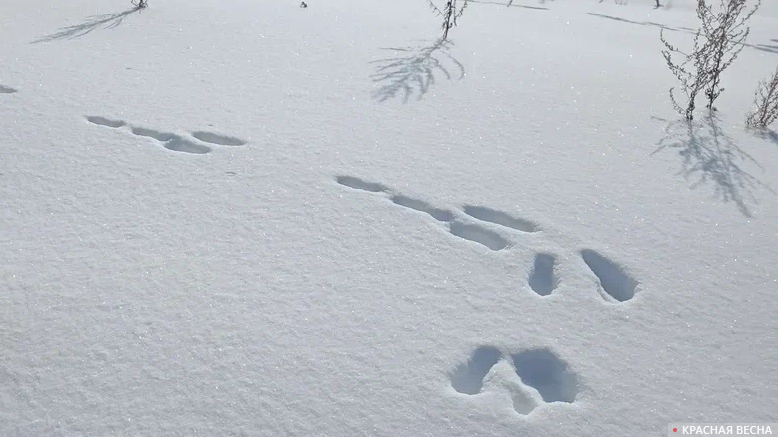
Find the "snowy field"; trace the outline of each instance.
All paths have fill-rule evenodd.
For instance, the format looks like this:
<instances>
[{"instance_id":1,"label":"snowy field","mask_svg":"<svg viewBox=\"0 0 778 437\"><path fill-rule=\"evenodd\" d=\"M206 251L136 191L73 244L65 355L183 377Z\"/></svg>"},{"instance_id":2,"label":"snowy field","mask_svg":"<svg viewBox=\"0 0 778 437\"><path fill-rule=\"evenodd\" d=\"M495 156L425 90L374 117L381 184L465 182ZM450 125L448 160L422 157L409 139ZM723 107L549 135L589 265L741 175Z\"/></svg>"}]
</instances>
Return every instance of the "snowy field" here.
<instances>
[{"instance_id":1,"label":"snowy field","mask_svg":"<svg viewBox=\"0 0 778 437\"><path fill-rule=\"evenodd\" d=\"M777 422L778 391L778 133L749 133L743 122L757 84L778 65L778 1L766 0L752 20L748 44L725 76L715 120L700 111L690 132L673 109L666 91L676 84L660 53L659 29L678 46L688 46L698 25L692 0L674 0L671 7L654 9L652 0L631 0L625 5L587 0L471 2L446 43L425 1L309 0L305 9L295 0L150 0L148 9L134 12L128 0L0 1L0 436L524 436L662 436L671 422Z\"/></svg>"}]
</instances>

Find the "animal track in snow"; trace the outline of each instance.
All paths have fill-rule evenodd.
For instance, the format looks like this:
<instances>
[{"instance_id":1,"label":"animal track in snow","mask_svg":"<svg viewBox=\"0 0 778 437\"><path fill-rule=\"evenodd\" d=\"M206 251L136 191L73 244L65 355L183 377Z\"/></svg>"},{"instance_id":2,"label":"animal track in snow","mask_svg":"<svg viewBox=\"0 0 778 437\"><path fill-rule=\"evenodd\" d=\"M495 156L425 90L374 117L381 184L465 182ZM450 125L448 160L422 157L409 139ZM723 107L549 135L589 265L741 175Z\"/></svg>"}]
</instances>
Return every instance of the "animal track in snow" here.
<instances>
[{"instance_id":1,"label":"animal track in snow","mask_svg":"<svg viewBox=\"0 0 778 437\"><path fill-rule=\"evenodd\" d=\"M509 243L504 237L497 233L477 225L467 224L459 222L452 222L450 225L450 232L454 235L464 239L472 241L483 245L494 251L498 251L508 247Z\"/></svg>"},{"instance_id":2,"label":"animal track in snow","mask_svg":"<svg viewBox=\"0 0 778 437\"><path fill-rule=\"evenodd\" d=\"M534 222L507 213L483 206L464 205L461 212L438 208L426 201L399 194L383 184L364 180L353 176L342 175L334 177L337 183L348 188L382 195L395 205L428 215L437 221L447 226L450 234L481 245L493 251L501 251L512 246L511 240L497 229L508 228L517 231L523 235L540 232L541 228ZM624 302L634 297L638 282L626 273L621 266L590 249L585 249L579 252L585 263L598 279L600 293L607 302ZM527 280L529 287L540 296L550 296L557 288L560 282L557 275L558 257L551 253L536 253ZM468 223L467 217L501 227L486 227L476 223Z\"/></svg>"},{"instance_id":3,"label":"animal track in snow","mask_svg":"<svg viewBox=\"0 0 778 437\"><path fill-rule=\"evenodd\" d=\"M246 142L240 139L235 137L227 136L209 132L201 131L192 132L192 136L196 138L201 141L217 145L228 146L241 146L246 144Z\"/></svg>"},{"instance_id":4,"label":"animal track in snow","mask_svg":"<svg viewBox=\"0 0 778 437\"><path fill-rule=\"evenodd\" d=\"M336 182L340 184L350 188L372 192L376 193L381 192L387 192L389 189L385 186L381 184L363 181L361 179L349 176L336 176Z\"/></svg>"},{"instance_id":5,"label":"animal track in snow","mask_svg":"<svg viewBox=\"0 0 778 437\"><path fill-rule=\"evenodd\" d=\"M412 209L429 214L431 216L435 219L442 222L451 222L454 218L453 214L449 211L440 209L433 207L426 202L408 197L403 195L395 195L391 197L392 202L400 206Z\"/></svg>"},{"instance_id":6,"label":"animal track in snow","mask_svg":"<svg viewBox=\"0 0 778 437\"><path fill-rule=\"evenodd\" d=\"M538 227L535 223L519 218L514 217L504 212L499 211L484 207L468 205L464 206L464 212L474 218L514 229L523 232L533 233L539 231Z\"/></svg>"},{"instance_id":7,"label":"animal track in snow","mask_svg":"<svg viewBox=\"0 0 778 437\"><path fill-rule=\"evenodd\" d=\"M175 139L178 135L171 133L167 133L158 131L151 129L139 127L132 127L131 131L134 135L148 137L155 139L161 142L166 142Z\"/></svg>"},{"instance_id":8,"label":"animal track in snow","mask_svg":"<svg viewBox=\"0 0 778 437\"><path fill-rule=\"evenodd\" d=\"M568 364L559 358L549 349L530 349L508 355L493 346L479 346L471 355L468 361L457 366L449 375L452 388L458 393L473 396L486 391L498 391L507 392L517 413L524 415L531 413L536 407L544 403L553 403L558 402L573 403L578 393L578 379L576 374L570 370Z\"/></svg>"},{"instance_id":9,"label":"animal track in snow","mask_svg":"<svg viewBox=\"0 0 778 437\"><path fill-rule=\"evenodd\" d=\"M212 149L206 146L195 143L176 134L158 131L151 129L139 127L132 127L131 131L134 135L152 138L162 143L163 147L172 151L196 154L205 154L211 152Z\"/></svg>"},{"instance_id":10,"label":"animal track in snow","mask_svg":"<svg viewBox=\"0 0 778 437\"><path fill-rule=\"evenodd\" d=\"M209 153L213 150L206 146L201 145L188 140L179 136L175 136L175 137L166 142L163 143L163 147L172 151L196 154L204 154Z\"/></svg>"},{"instance_id":11,"label":"animal track in snow","mask_svg":"<svg viewBox=\"0 0 778 437\"><path fill-rule=\"evenodd\" d=\"M390 201L399 206L427 214L439 222L448 223L449 231L454 236L480 244L494 251L501 250L509 246L509 241L496 232L474 224L468 224L457 221L453 212L437 208L422 200L399 194L394 194L389 188L382 184L363 180L352 176L336 176L335 181L344 186L354 189L376 193L386 193Z\"/></svg>"},{"instance_id":12,"label":"animal track in snow","mask_svg":"<svg viewBox=\"0 0 778 437\"><path fill-rule=\"evenodd\" d=\"M490 346L481 346L474 351L467 362L459 365L451 374L451 383L453 388L458 392L463 394L472 395L480 393L483 386L483 381L489 371L500 359L502 354L498 349Z\"/></svg>"},{"instance_id":13,"label":"animal track in snow","mask_svg":"<svg viewBox=\"0 0 778 437\"><path fill-rule=\"evenodd\" d=\"M555 270L556 257L552 254L540 253L535 255L533 268L530 273L528 282L533 291L542 296L548 296L557 288L557 280Z\"/></svg>"},{"instance_id":14,"label":"animal track in snow","mask_svg":"<svg viewBox=\"0 0 778 437\"><path fill-rule=\"evenodd\" d=\"M122 121L109 119L99 116L87 116L86 119L90 122L102 126L113 128L118 128L122 127L126 125L126 123Z\"/></svg>"},{"instance_id":15,"label":"animal track in snow","mask_svg":"<svg viewBox=\"0 0 778 437\"><path fill-rule=\"evenodd\" d=\"M2 85L0 85L0 94L10 94L18 92L16 89Z\"/></svg>"},{"instance_id":16,"label":"animal track in snow","mask_svg":"<svg viewBox=\"0 0 778 437\"><path fill-rule=\"evenodd\" d=\"M631 277L622 267L595 251L587 249L585 249L580 252L583 260L599 280L599 288L604 299L611 301L624 302L633 298L638 282Z\"/></svg>"},{"instance_id":17,"label":"animal track in snow","mask_svg":"<svg viewBox=\"0 0 778 437\"><path fill-rule=\"evenodd\" d=\"M560 359L550 349L530 349L511 355L516 372L524 384L533 387L538 391L544 401L548 403L555 402L565 402L570 403L574 402L578 392L577 376L569 370L567 363Z\"/></svg>"},{"instance_id":18,"label":"animal track in snow","mask_svg":"<svg viewBox=\"0 0 778 437\"><path fill-rule=\"evenodd\" d=\"M130 131L133 135L151 138L161 143L163 147L171 151L195 154L207 154L213 150L209 147L195 142L174 133L158 131L153 129L136 126L130 126L126 122L119 120L114 120L99 116L86 116L87 121L100 126L119 129L126 126L130 127ZM196 131L191 135L198 140L214 144L235 146L247 144L244 141L234 137L225 136L203 131Z\"/></svg>"}]
</instances>

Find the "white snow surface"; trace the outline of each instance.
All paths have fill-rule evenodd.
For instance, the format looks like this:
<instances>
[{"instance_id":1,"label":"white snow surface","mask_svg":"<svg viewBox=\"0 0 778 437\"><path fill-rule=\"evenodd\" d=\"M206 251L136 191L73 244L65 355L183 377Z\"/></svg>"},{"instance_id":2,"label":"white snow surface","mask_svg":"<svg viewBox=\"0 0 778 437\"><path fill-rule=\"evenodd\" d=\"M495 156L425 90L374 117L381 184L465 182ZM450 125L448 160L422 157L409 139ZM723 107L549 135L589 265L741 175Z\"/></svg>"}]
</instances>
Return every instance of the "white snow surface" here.
<instances>
[{"instance_id":1,"label":"white snow surface","mask_svg":"<svg viewBox=\"0 0 778 437\"><path fill-rule=\"evenodd\" d=\"M753 18L747 46L726 74L715 121L699 110L691 135L673 109L666 93L675 83L661 56L660 27L671 41L687 48L697 24L692 0L675 0L671 8L653 9L653 0L617 5L611 1L471 2L445 45L436 43L440 23L423 1L309 0L307 9L295 1L154 0L139 14L125 1L83 0L60 2L0 0L0 436L663 436L670 422L775 422L778 402L778 133L745 131L743 121L758 81L770 75L778 62L778 2L767 0Z\"/></svg>"}]
</instances>

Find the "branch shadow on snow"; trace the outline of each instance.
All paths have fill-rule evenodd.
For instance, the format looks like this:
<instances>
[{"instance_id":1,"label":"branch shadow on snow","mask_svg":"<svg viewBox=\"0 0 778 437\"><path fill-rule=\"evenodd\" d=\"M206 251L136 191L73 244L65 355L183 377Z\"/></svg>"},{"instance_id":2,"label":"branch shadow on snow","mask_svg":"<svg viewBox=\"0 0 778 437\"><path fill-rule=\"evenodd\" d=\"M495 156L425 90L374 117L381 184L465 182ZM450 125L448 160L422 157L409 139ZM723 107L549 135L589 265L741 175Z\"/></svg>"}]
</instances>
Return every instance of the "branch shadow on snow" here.
<instances>
[{"instance_id":1,"label":"branch shadow on snow","mask_svg":"<svg viewBox=\"0 0 778 437\"><path fill-rule=\"evenodd\" d=\"M389 58L372 61L371 64L376 64L376 72L370 76L374 83L381 85L374 93L372 97L381 102L397 97L402 96L403 103L407 103L412 95L417 95L417 101L421 99L436 82L436 73L442 73L449 81L454 77L445 63L450 63L457 72L457 80L462 79L465 74L464 66L448 52L453 43L449 40L439 39L429 45L417 47L389 48L381 49L395 52L396 56Z\"/></svg>"},{"instance_id":2,"label":"branch shadow on snow","mask_svg":"<svg viewBox=\"0 0 778 437\"><path fill-rule=\"evenodd\" d=\"M599 17L621 22L643 26L654 26L668 31L677 32L682 32L694 35L696 34L696 30L685 27L674 28L663 24L649 21L636 21L620 17L603 14L589 12L588 15ZM778 54L778 45L743 43L744 46L770 53ZM774 42L778 42L777 40L771 40Z\"/></svg>"},{"instance_id":3,"label":"branch shadow on snow","mask_svg":"<svg viewBox=\"0 0 778 437\"><path fill-rule=\"evenodd\" d=\"M778 146L778 132L776 132L767 128L761 128L763 129L756 128L758 129L752 129L756 136L762 139L771 141Z\"/></svg>"},{"instance_id":4,"label":"branch shadow on snow","mask_svg":"<svg viewBox=\"0 0 778 437\"><path fill-rule=\"evenodd\" d=\"M773 45L763 44L758 44L751 47L758 49L756 50L758 50L770 53L777 54L778 54L778 44ZM775 41L777 40L772 40Z\"/></svg>"},{"instance_id":5,"label":"branch shadow on snow","mask_svg":"<svg viewBox=\"0 0 778 437\"><path fill-rule=\"evenodd\" d=\"M771 131L768 133L768 137L777 145L778 145L778 133L774 132L776 131Z\"/></svg>"},{"instance_id":6,"label":"branch shadow on snow","mask_svg":"<svg viewBox=\"0 0 778 437\"><path fill-rule=\"evenodd\" d=\"M480 0L469 0L468 3L472 3L491 4L508 7L518 7L527 9L538 10L550 10L546 7L530 6L517 4L513 4L513 0L509 0L507 3L503 2Z\"/></svg>"},{"instance_id":7,"label":"branch shadow on snow","mask_svg":"<svg viewBox=\"0 0 778 437\"><path fill-rule=\"evenodd\" d=\"M653 26L670 31L690 32L694 33L694 30L689 28L676 28L665 25L664 24L647 21L635 21L620 17L603 14L589 12L588 15L590 15L598 17L626 23L639 25L644 26Z\"/></svg>"},{"instance_id":8,"label":"branch shadow on snow","mask_svg":"<svg viewBox=\"0 0 778 437\"><path fill-rule=\"evenodd\" d=\"M38 39L32 42L33 44L45 42L50 42L58 40L73 39L84 36L100 28L112 29L120 26L126 17L134 13L139 13L144 9L135 7L125 11L117 13L95 15L87 17L82 23L62 28L56 32Z\"/></svg>"},{"instance_id":9,"label":"branch shadow on snow","mask_svg":"<svg viewBox=\"0 0 778 437\"><path fill-rule=\"evenodd\" d=\"M757 204L755 192L760 187L776 194L771 188L741 167L745 164L752 164L763 169L754 158L740 148L732 138L724 131L718 118L713 114L705 116L701 122L682 120L668 122L663 139L659 142L659 146L651 155L666 149L675 149L682 160L682 169L678 172L695 188L708 184L713 185L714 197L725 203L733 202L744 216L748 217L752 216L749 206Z\"/></svg>"}]
</instances>

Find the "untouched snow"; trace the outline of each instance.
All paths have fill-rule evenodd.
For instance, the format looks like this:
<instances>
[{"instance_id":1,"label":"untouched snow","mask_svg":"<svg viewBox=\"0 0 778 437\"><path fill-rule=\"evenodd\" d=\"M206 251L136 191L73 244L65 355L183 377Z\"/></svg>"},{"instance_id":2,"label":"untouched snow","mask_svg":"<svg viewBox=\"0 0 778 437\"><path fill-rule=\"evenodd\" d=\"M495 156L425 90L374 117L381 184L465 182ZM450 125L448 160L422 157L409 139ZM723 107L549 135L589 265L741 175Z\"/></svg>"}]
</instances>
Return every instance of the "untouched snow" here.
<instances>
[{"instance_id":1,"label":"untouched snow","mask_svg":"<svg viewBox=\"0 0 778 437\"><path fill-rule=\"evenodd\" d=\"M129 11L129 2L88 0L57 2L0 0L0 390L0 436L538 436L663 436L669 422L776 422L778 342L778 133L758 136L742 129L756 84L778 64L778 3L768 0L753 19L749 45L726 74L716 122L706 121L701 111L691 134L672 110L666 91L675 84L660 55L659 29L677 45L687 44L696 25L692 1L675 0L672 8L654 10L649 0L620 5L592 1L516 2L512 6L472 1L447 44L437 42L439 22L422 0L379 2L309 0L305 9L295 1L152 0L142 13Z\"/></svg>"}]
</instances>

